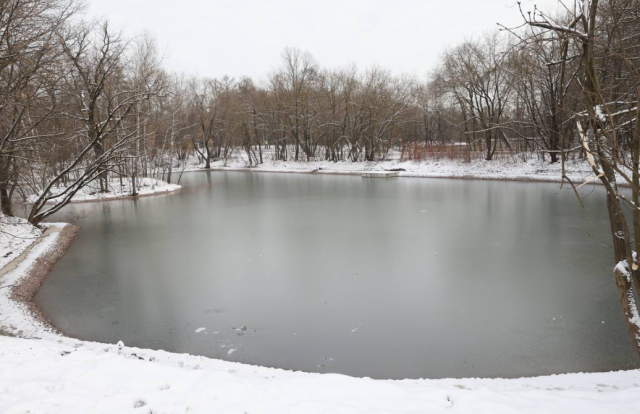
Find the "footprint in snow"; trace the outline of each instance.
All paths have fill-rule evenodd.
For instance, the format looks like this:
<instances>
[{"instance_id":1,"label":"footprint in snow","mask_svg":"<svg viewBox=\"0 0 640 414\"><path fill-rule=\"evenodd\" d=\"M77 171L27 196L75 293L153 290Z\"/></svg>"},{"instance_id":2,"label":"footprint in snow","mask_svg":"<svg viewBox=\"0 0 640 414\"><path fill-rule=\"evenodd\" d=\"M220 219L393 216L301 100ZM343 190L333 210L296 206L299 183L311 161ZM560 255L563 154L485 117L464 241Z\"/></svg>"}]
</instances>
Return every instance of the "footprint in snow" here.
<instances>
[{"instance_id":1,"label":"footprint in snow","mask_svg":"<svg viewBox=\"0 0 640 414\"><path fill-rule=\"evenodd\" d=\"M139 399L135 401L133 407L135 409L143 407L148 404L146 402L144 399Z\"/></svg>"}]
</instances>

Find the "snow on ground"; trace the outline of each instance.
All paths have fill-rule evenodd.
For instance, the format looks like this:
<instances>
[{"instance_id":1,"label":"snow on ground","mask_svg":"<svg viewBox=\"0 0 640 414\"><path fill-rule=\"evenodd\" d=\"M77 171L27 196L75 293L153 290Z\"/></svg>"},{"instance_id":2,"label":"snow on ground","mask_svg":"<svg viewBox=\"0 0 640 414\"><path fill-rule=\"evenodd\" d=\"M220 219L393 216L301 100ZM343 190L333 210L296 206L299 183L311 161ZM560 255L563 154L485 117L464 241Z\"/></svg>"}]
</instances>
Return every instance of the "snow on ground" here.
<instances>
[{"instance_id":1,"label":"snow on ground","mask_svg":"<svg viewBox=\"0 0 640 414\"><path fill-rule=\"evenodd\" d=\"M77 341L70 343L0 337L0 413L226 413L310 413L473 413L477 414L528 413L637 413L640 406L640 371L631 371L596 374L576 374L508 380L501 379L375 380L332 374L311 374L272 369L185 355Z\"/></svg>"},{"instance_id":2,"label":"snow on ground","mask_svg":"<svg viewBox=\"0 0 640 414\"><path fill-rule=\"evenodd\" d=\"M54 246L59 235L59 230L67 224L48 224L52 231L42 235L40 230L25 222L23 227L32 229L31 233L37 237L29 243L23 243L19 245L19 249L13 244L13 261L5 265L0 271L0 335L4 332L20 336L24 338L43 338L58 339L59 335L51 331L43 324L31 315L25 304L11 300L11 289L19 283L26 275L29 268L35 264L37 258L41 256ZM7 249L3 244L0 249ZM0 227L6 227L0 223ZM0 371L0 378L3 372Z\"/></svg>"},{"instance_id":3,"label":"snow on ground","mask_svg":"<svg viewBox=\"0 0 640 414\"><path fill-rule=\"evenodd\" d=\"M15 258L42 234L41 230L29 224L27 220L15 217L9 217L0 213L0 268L2 268Z\"/></svg>"},{"instance_id":4,"label":"snow on ground","mask_svg":"<svg viewBox=\"0 0 640 414\"><path fill-rule=\"evenodd\" d=\"M249 167L245 154L237 154L226 161L222 160L211 162L211 169L224 169L233 170L251 168L252 171L273 172L304 172L346 174L355 174L364 172L385 171L401 169L398 176L407 177L428 177L441 178L448 177L511 180L549 181L560 182L562 176L561 171L562 167L561 163L550 164L548 160L544 161L532 156L527 155L525 160L519 156L511 156L487 161L483 159L472 159L469 163L459 159L443 158L439 160L407 161L400 160L398 153L392 152L386 161L361 161L357 162L343 161L274 161L271 156L265 156L263 163L257 166ZM567 175L574 183L578 184L593 176L593 172L587 162L579 160L568 160L565 166L565 171ZM185 171L194 171L201 170L205 165L192 158L187 163Z\"/></svg>"},{"instance_id":5,"label":"snow on ground","mask_svg":"<svg viewBox=\"0 0 640 414\"><path fill-rule=\"evenodd\" d=\"M109 192L103 193L100 192L99 183L97 180L91 183L77 192L72 199L73 202L78 202L104 200L126 197L131 196L132 192L132 187L130 178L123 178L122 180L116 178L109 181ZM137 179L136 185L138 194L144 196L154 194L172 192L181 188L181 186L176 184L169 184L164 181L147 177L141 177ZM65 190L64 186L52 189L52 194L59 194ZM32 195L28 197L27 202L32 203L37 200L38 195Z\"/></svg>"},{"instance_id":6,"label":"snow on ground","mask_svg":"<svg viewBox=\"0 0 640 414\"><path fill-rule=\"evenodd\" d=\"M23 338L0 336L0 413L65 413L239 413L473 413L477 414L530 413L638 413L640 405L640 370L513 379L460 379L391 381L349 377L342 375L292 372L194 356L127 347L126 344L102 344L66 338L49 331L32 317L24 306L11 300L8 287L19 281L38 257L54 246L59 233L51 230L30 247L28 242L0 236L0 251L13 253L2 262L5 266L0 272L0 327ZM41 232L25 224L18 234L39 237ZM13 224L0 224L4 235L10 231ZM19 260L7 261L24 253Z\"/></svg>"}]
</instances>

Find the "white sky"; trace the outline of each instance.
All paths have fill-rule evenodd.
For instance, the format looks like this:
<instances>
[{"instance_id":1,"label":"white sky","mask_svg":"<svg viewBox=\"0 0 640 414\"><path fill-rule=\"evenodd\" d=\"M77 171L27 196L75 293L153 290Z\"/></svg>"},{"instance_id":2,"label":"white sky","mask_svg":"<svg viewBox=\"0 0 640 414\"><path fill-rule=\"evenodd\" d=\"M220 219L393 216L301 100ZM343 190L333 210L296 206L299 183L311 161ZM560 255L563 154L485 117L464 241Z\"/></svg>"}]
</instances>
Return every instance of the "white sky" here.
<instances>
[{"instance_id":1,"label":"white sky","mask_svg":"<svg viewBox=\"0 0 640 414\"><path fill-rule=\"evenodd\" d=\"M424 76L432 68L445 47L454 45L472 35L495 29L497 21L511 27L522 22L515 0L212 0L87 0L87 17L101 17L109 19L113 25L131 36L145 29L155 34L162 48L168 52L164 67L177 72L212 77L228 75L238 78L244 74L260 80L279 64L282 50L287 46L294 46L311 52L323 67L339 67L354 63L361 69L377 64L394 71ZM557 6L557 0L522 0L523 10L532 10L535 3L546 11Z\"/></svg>"}]
</instances>

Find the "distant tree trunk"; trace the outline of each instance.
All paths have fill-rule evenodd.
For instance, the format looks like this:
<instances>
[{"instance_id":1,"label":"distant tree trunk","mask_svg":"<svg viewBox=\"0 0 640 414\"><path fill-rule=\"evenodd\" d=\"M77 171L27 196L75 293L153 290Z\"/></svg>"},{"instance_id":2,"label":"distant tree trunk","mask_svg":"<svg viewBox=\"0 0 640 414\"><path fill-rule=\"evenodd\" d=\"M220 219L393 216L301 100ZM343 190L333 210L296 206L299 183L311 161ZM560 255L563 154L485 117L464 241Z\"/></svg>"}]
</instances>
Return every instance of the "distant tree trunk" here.
<instances>
[{"instance_id":1,"label":"distant tree trunk","mask_svg":"<svg viewBox=\"0 0 640 414\"><path fill-rule=\"evenodd\" d=\"M137 174L136 175L137 171L138 158L137 157L132 160L133 167L132 170L132 196L137 196L137 182L136 178Z\"/></svg>"},{"instance_id":2,"label":"distant tree trunk","mask_svg":"<svg viewBox=\"0 0 640 414\"><path fill-rule=\"evenodd\" d=\"M491 130L486 127L484 133L485 133L486 155L485 160L489 161L492 160L493 155L495 151L495 148L492 148L492 137Z\"/></svg>"},{"instance_id":3,"label":"distant tree trunk","mask_svg":"<svg viewBox=\"0 0 640 414\"><path fill-rule=\"evenodd\" d=\"M0 158L0 206L2 213L8 216L13 216L12 202L10 194L9 183L9 174L11 163L11 158L7 156Z\"/></svg>"}]
</instances>

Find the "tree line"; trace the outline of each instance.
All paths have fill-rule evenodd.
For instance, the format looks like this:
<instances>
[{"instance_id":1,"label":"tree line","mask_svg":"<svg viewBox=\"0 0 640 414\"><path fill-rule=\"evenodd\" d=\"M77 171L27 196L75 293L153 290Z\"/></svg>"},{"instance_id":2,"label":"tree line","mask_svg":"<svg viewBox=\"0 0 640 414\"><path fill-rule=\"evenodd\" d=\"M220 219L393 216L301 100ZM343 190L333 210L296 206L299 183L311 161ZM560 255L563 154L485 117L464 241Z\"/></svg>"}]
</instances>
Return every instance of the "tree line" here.
<instances>
[{"instance_id":1,"label":"tree line","mask_svg":"<svg viewBox=\"0 0 640 414\"><path fill-rule=\"evenodd\" d=\"M197 156L207 169L211 163L242 152L250 166L262 163L266 156L276 160L374 161L387 158L391 151L399 151L403 159L420 159L431 156L493 159L498 154L530 153L552 162L585 155L575 125L576 116L585 111L580 75L585 65L580 46L562 26L569 25L576 10L567 9L553 18L553 29L530 23L518 28L506 28L469 40L444 52L427 79L392 74L379 66L360 71L354 66L337 69L323 69L310 53L290 47L283 51L280 65L261 83L247 77L231 78L186 77L167 72L162 66L162 56L153 36L146 33L129 40L104 21L78 23L82 5L75 0L6 0L0 7L0 204L4 214L12 214L12 199L34 193L43 195L34 205L29 219L36 224L60 208L88 183L98 181L100 191L109 191L109 177L126 176L135 181L136 177L162 172L170 182L171 172L190 156ZM615 17L607 5L632 12L638 1L618 0L604 4L595 35L600 46L597 75L602 77L615 111L624 124L615 131L623 152L631 147L634 89L633 78L622 78L623 58L612 53L620 45L619 34L607 28ZM638 24L632 18L616 19L616 28L633 33ZM637 49L627 47L626 53L637 54ZM51 191L62 186L65 192Z\"/></svg>"},{"instance_id":2,"label":"tree line","mask_svg":"<svg viewBox=\"0 0 640 414\"><path fill-rule=\"evenodd\" d=\"M258 165L268 159L298 161L325 160L350 162L383 160L396 151L404 160L446 156L467 161L479 157L489 162L499 156L535 156L552 164L582 157L606 189L616 263L616 282L629 329L640 354L640 323L633 291L640 288L637 253L640 249L640 108L640 0L565 0L553 11L521 11L522 26L502 27L445 50L426 79L394 74L378 66L361 70L354 66L336 69L323 68L309 52L289 47L283 51L280 64L262 82L246 77L189 77L169 72L162 67L163 57L152 34L127 38L104 21L82 21L82 4L75 0L3 0L0 4L0 208L5 215L13 215L13 200L39 194L28 213L29 222L38 224L69 202L76 193L91 183L107 193L113 179L130 178L135 195L137 178L161 174L168 182L190 157L197 157L206 169L215 161L242 154L250 165ZM575 189L585 183L574 183L563 173L563 182ZM632 188L630 197L620 190L621 185Z\"/></svg>"}]
</instances>

